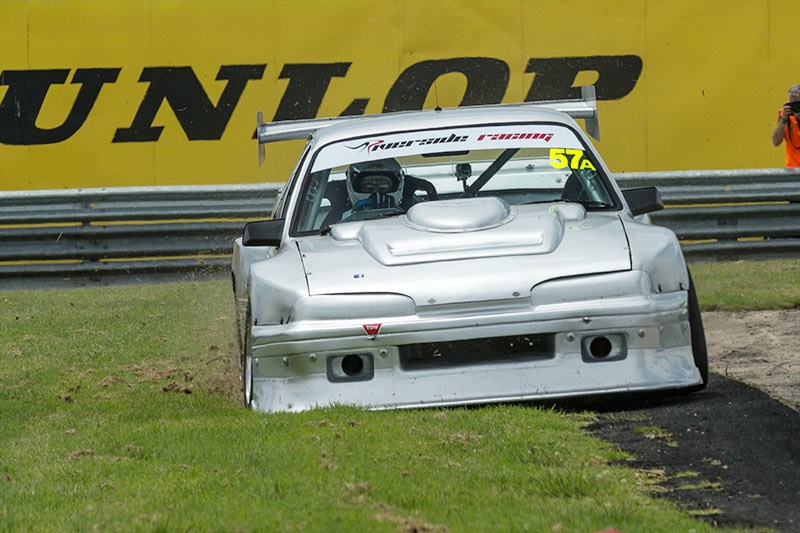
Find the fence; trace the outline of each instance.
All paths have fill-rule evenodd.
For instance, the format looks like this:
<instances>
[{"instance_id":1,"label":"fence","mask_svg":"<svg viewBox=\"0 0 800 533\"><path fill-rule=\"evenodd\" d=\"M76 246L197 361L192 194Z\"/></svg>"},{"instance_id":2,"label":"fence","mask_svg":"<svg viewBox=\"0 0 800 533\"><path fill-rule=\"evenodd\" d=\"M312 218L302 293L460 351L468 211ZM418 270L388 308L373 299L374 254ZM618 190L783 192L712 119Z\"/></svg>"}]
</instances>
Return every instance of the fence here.
<instances>
[{"instance_id":1,"label":"fence","mask_svg":"<svg viewBox=\"0 0 800 533\"><path fill-rule=\"evenodd\" d=\"M82 190L0 192L0 287L11 288L65 283L83 285L228 275L232 240L239 235L246 220L265 218L273 209L279 184L247 185L88 189ZM655 185L661 192L668 209L652 215L653 222L675 230L688 259L702 261L800 257L800 172L781 169L631 173L615 175L622 188Z\"/></svg>"},{"instance_id":2,"label":"fence","mask_svg":"<svg viewBox=\"0 0 800 533\"><path fill-rule=\"evenodd\" d=\"M47 285L82 285L176 279L225 275L229 266L233 239L241 234L244 223L248 220L268 217L274 206L279 184L250 185L122 188L49 191L17 191L0 193L0 287L13 288Z\"/></svg>"},{"instance_id":3,"label":"fence","mask_svg":"<svg viewBox=\"0 0 800 533\"><path fill-rule=\"evenodd\" d=\"M684 253L690 260L703 261L732 260L756 260L800 257L800 170L778 169L754 169L750 170L666 172L632 174L616 174L615 178L623 189L651 185L658 187L668 209L652 214L653 223L673 229L681 241Z\"/></svg>"}]
</instances>

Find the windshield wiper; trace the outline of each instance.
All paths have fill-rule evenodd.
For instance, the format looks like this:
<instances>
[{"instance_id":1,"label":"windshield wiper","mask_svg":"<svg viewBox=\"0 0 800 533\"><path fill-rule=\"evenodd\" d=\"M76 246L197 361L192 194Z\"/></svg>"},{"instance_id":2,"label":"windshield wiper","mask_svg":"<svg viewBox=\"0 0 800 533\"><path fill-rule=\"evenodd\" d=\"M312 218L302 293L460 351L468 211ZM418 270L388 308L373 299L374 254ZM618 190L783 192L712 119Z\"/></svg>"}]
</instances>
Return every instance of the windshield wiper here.
<instances>
[{"instance_id":1,"label":"windshield wiper","mask_svg":"<svg viewBox=\"0 0 800 533\"><path fill-rule=\"evenodd\" d=\"M397 211L391 211L378 213L373 216L370 216L362 220L374 220L393 217L405 214L405 211L399 210Z\"/></svg>"},{"instance_id":2,"label":"windshield wiper","mask_svg":"<svg viewBox=\"0 0 800 533\"><path fill-rule=\"evenodd\" d=\"M580 204L587 208L597 208L595 209L615 207L614 205L599 201L579 201Z\"/></svg>"},{"instance_id":3,"label":"windshield wiper","mask_svg":"<svg viewBox=\"0 0 800 533\"><path fill-rule=\"evenodd\" d=\"M338 221L328 224L323 225L319 230L319 235L323 236L331 234L332 226L341 223L356 222L370 220L375 220L384 218L388 218L405 214L405 211L395 208L389 208L395 210L383 210L372 215L368 215L368 211L359 211L348 217L343 220Z\"/></svg>"},{"instance_id":4,"label":"windshield wiper","mask_svg":"<svg viewBox=\"0 0 800 533\"><path fill-rule=\"evenodd\" d=\"M561 199L555 198L554 199L534 200L526 202L524 202L518 205L527 205L540 204L557 202L561 201Z\"/></svg>"}]
</instances>

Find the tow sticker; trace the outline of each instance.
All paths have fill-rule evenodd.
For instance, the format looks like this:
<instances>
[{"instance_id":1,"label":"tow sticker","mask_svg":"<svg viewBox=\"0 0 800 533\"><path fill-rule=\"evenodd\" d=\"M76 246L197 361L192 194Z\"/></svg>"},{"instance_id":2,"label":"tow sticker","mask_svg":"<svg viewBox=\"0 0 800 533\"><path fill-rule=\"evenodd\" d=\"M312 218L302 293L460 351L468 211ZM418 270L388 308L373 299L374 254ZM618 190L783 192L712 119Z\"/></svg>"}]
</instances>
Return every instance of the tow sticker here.
<instances>
[{"instance_id":1,"label":"tow sticker","mask_svg":"<svg viewBox=\"0 0 800 533\"><path fill-rule=\"evenodd\" d=\"M369 337L374 339L378 334L380 330L382 323L374 323L372 324L363 324L362 326Z\"/></svg>"}]
</instances>

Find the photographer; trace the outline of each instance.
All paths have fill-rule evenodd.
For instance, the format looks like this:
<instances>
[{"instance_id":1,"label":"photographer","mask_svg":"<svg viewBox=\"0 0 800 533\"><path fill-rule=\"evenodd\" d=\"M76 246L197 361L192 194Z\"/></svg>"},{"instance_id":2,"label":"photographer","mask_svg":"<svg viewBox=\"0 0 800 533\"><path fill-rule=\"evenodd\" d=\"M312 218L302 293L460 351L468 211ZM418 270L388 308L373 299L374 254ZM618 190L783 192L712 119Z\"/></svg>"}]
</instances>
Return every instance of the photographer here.
<instances>
[{"instance_id":1,"label":"photographer","mask_svg":"<svg viewBox=\"0 0 800 533\"><path fill-rule=\"evenodd\" d=\"M800 84L795 84L790 87L788 93L788 100L783 106L779 113L777 126L772 133L772 141L775 146L779 146L785 139L786 162L785 166L788 168L795 167L800 167L800 123L798 119L800 118Z\"/></svg>"}]
</instances>

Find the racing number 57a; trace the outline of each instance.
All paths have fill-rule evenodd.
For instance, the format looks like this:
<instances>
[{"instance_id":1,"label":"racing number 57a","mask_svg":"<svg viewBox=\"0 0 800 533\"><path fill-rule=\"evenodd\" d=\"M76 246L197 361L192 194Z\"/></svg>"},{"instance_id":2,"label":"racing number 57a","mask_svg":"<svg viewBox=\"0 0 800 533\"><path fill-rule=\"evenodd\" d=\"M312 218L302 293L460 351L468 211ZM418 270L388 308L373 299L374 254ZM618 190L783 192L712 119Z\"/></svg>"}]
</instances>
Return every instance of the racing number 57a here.
<instances>
[{"instance_id":1,"label":"racing number 57a","mask_svg":"<svg viewBox=\"0 0 800 533\"><path fill-rule=\"evenodd\" d=\"M563 169L567 168L576 169L585 169L596 170L593 164L587 159L583 157L585 151L577 149L550 148L550 160L551 166L557 169Z\"/></svg>"}]
</instances>

